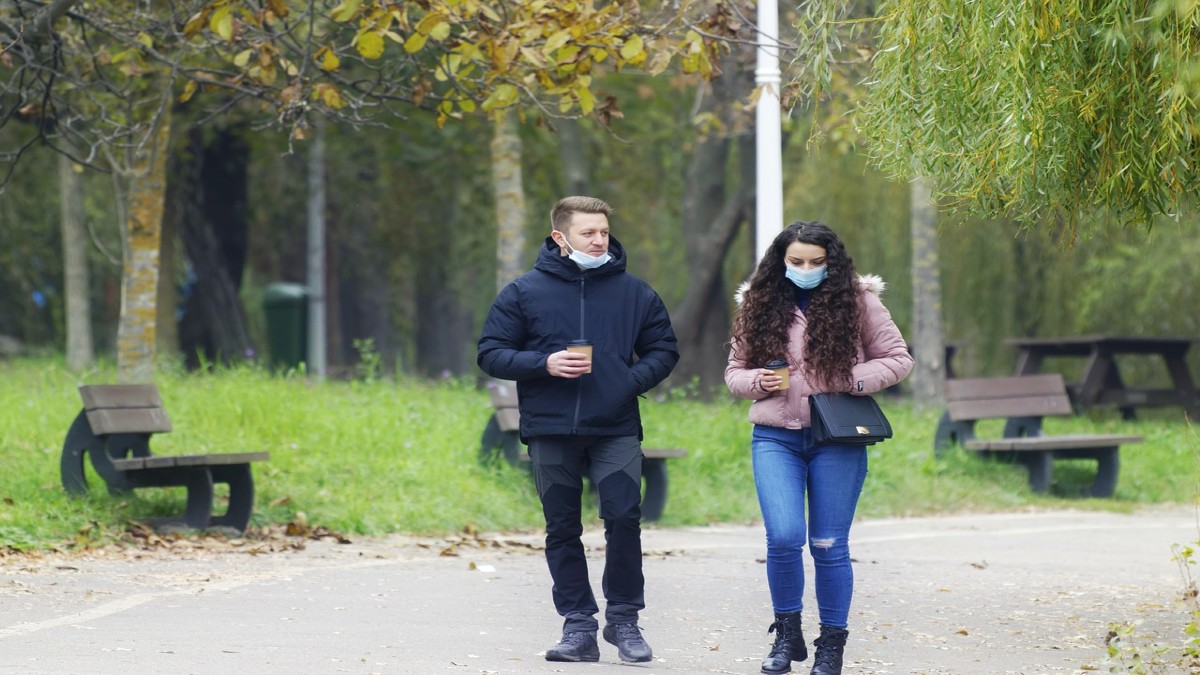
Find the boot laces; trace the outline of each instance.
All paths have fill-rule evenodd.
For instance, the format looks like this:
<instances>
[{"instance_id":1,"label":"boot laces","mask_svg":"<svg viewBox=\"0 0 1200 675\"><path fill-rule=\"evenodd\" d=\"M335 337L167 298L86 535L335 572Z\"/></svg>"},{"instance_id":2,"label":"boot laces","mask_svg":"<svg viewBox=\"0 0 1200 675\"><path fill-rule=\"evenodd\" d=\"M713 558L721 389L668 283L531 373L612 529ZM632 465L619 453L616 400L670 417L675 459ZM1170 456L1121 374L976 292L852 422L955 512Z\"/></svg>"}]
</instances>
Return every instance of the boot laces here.
<instances>
[{"instance_id":1,"label":"boot laces","mask_svg":"<svg viewBox=\"0 0 1200 675\"><path fill-rule=\"evenodd\" d=\"M561 640L561 644L572 647L581 645L587 642L589 636L584 632L578 632L572 631L564 634Z\"/></svg>"},{"instance_id":2,"label":"boot laces","mask_svg":"<svg viewBox=\"0 0 1200 675\"><path fill-rule=\"evenodd\" d=\"M630 644L639 646L645 644L644 640L637 625L633 623L625 624L614 624L613 631L618 640L630 643Z\"/></svg>"},{"instance_id":3,"label":"boot laces","mask_svg":"<svg viewBox=\"0 0 1200 675\"><path fill-rule=\"evenodd\" d=\"M844 647L818 644L814 660L814 668L818 666L825 666L831 669L837 668L843 652Z\"/></svg>"}]
</instances>

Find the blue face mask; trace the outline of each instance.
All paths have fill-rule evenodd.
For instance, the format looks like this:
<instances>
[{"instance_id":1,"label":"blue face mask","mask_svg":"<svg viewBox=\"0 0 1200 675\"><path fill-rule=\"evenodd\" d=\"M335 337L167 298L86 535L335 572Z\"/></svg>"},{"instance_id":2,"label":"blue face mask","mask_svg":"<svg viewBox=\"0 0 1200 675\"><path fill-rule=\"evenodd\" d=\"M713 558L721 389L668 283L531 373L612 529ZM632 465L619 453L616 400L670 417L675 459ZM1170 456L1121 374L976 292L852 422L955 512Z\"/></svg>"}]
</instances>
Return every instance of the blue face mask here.
<instances>
[{"instance_id":1,"label":"blue face mask","mask_svg":"<svg viewBox=\"0 0 1200 675\"><path fill-rule=\"evenodd\" d=\"M825 265L807 270L803 270L785 264L787 279L802 289L810 289L814 288L824 281L827 277L827 266Z\"/></svg>"}]
</instances>

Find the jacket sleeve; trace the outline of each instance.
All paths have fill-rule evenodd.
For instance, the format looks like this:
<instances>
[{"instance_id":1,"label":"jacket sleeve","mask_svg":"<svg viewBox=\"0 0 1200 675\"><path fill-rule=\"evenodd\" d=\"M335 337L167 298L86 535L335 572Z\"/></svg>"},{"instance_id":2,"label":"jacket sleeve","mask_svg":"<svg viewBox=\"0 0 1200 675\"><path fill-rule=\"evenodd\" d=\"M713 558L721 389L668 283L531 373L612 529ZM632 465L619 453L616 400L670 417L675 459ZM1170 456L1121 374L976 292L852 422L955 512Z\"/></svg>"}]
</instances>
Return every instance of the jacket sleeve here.
<instances>
[{"instance_id":1,"label":"jacket sleeve","mask_svg":"<svg viewBox=\"0 0 1200 675\"><path fill-rule=\"evenodd\" d=\"M747 367L738 347L738 342L734 340L728 359L724 377L728 389L735 397L756 400L760 400L767 397L769 393L763 390L758 386L759 378L759 369Z\"/></svg>"},{"instance_id":2,"label":"jacket sleeve","mask_svg":"<svg viewBox=\"0 0 1200 675\"><path fill-rule=\"evenodd\" d=\"M631 367L631 373L637 384L637 394L645 393L667 378L678 362L679 356L676 337L672 327L667 309L657 294L650 290L652 299L644 321L639 331L635 346L638 361Z\"/></svg>"},{"instance_id":3,"label":"jacket sleeve","mask_svg":"<svg viewBox=\"0 0 1200 675\"><path fill-rule=\"evenodd\" d=\"M865 293L863 297L864 323L862 330L862 349L865 359L852 368L852 394L862 395L875 393L900 382L911 372L914 362L901 333L880 299L874 293Z\"/></svg>"},{"instance_id":4,"label":"jacket sleeve","mask_svg":"<svg viewBox=\"0 0 1200 675\"><path fill-rule=\"evenodd\" d=\"M516 283L510 283L499 294L489 310L478 344L477 363L481 369L491 377L515 381L528 380L549 375L546 370L547 354L522 349L527 342L527 322L521 307L519 290Z\"/></svg>"}]
</instances>

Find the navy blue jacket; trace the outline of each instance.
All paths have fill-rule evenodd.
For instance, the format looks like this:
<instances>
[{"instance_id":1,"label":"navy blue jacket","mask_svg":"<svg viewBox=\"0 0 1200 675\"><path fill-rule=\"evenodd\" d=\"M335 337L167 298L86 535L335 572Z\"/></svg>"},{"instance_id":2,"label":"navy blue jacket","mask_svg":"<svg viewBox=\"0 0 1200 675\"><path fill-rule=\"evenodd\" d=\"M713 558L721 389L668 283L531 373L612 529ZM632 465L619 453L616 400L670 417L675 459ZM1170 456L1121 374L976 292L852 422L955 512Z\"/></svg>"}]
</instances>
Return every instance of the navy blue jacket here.
<instances>
[{"instance_id":1,"label":"navy blue jacket","mask_svg":"<svg viewBox=\"0 0 1200 675\"><path fill-rule=\"evenodd\" d=\"M477 363L491 377L517 381L521 439L550 435L643 436L637 397L666 378L679 359L675 336L664 303L648 284L625 271L625 251L615 238L609 237L610 261L597 269L582 270L568 258L561 256L559 246L548 236L532 269L505 287L498 295L489 312L479 340ZM563 350L569 340L588 339L593 343L592 372L577 378L553 377L545 370L549 354Z\"/></svg>"}]
</instances>

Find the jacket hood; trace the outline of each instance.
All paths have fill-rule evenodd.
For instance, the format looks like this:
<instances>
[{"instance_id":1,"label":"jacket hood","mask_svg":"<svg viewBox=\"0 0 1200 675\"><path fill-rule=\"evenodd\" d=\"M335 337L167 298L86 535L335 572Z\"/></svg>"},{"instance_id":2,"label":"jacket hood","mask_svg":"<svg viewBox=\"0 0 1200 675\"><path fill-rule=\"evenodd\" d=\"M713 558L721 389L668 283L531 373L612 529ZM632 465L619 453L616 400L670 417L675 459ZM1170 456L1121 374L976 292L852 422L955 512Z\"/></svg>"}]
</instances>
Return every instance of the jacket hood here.
<instances>
[{"instance_id":1,"label":"jacket hood","mask_svg":"<svg viewBox=\"0 0 1200 675\"><path fill-rule=\"evenodd\" d=\"M610 235L608 252L611 256L611 260L602 266L591 270L583 270L568 257L561 254L561 248L550 236L546 237L535 262L534 268L570 281L574 281L585 276L589 278L607 275L625 271L626 265L626 259L624 248L616 238Z\"/></svg>"},{"instance_id":2,"label":"jacket hood","mask_svg":"<svg viewBox=\"0 0 1200 675\"><path fill-rule=\"evenodd\" d=\"M859 274L857 280L860 289L870 292L878 297L885 292L887 285L880 276L871 274ZM747 280L740 285L735 293L734 298L737 304L741 304L745 293L750 287L751 282Z\"/></svg>"}]
</instances>

